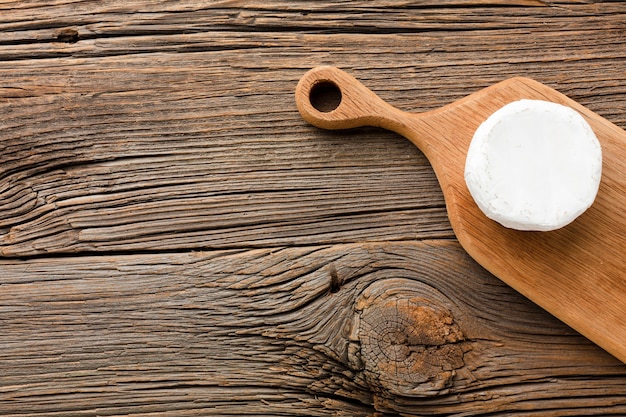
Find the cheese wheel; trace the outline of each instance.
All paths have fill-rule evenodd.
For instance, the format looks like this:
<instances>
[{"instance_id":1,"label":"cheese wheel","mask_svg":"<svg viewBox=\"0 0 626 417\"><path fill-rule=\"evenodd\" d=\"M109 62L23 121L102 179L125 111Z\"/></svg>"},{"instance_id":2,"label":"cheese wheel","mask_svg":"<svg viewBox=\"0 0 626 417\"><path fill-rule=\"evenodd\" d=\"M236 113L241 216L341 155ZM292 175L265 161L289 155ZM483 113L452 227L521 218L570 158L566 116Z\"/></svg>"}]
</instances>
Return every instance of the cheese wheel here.
<instances>
[{"instance_id":1,"label":"cheese wheel","mask_svg":"<svg viewBox=\"0 0 626 417\"><path fill-rule=\"evenodd\" d=\"M580 114L571 108L555 103L537 100L521 100L510 103L498 110L477 128L469 147L465 167L465 180L471 195L484 214L508 228L533 231L549 231L564 227L585 211L594 201L600 184L602 165L601 146L590 126Z\"/></svg>"}]
</instances>

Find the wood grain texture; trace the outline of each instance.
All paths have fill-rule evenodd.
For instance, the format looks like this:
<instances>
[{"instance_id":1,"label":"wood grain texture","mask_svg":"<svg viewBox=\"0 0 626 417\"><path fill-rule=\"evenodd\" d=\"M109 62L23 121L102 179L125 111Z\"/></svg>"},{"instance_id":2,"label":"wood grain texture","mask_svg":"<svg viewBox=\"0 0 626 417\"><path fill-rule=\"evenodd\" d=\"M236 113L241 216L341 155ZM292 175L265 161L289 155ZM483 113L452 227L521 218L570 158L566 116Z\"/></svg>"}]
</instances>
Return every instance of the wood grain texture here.
<instances>
[{"instance_id":1,"label":"wood grain texture","mask_svg":"<svg viewBox=\"0 0 626 417\"><path fill-rule=\"evenodd\" d=\"M373 407L382 412L416 415L444 415L525 413L531 404L537 414L548 415L555 406L563 414L575 412L582 404L603 415L626 413L626 388L623 377L624 368L573 332L480 268L453 242L426 241L422 243L376 243L277 249L236 250L174 254L81 257L68 268L68 258L36 259L22 262L2 261L4 276L1 297L3 323L0 362L3 371L0 398L4 415L41 412L68 415L141 415L157 411L162 415L260 415L329 415L369 415ZM334 273L340 285L331 286Z\"/></svg>"},{"instance_id":2,"label":"wood grain texture","mask_svg":"<svg viewBox=\"0 0 626 417\"><path fill-rule=\"evenodd\" d=\"M625 2L467 1L242 2L238 1L47 1L0 1L0 324L0 415L321 415L490 415L626 415L626 369L619 362L478 267L457 245L435 174L423 154L400 136L377 129L327 133L303 123L292 98L296 83L307 69L324 63L341 66L395 106L415 113L438 108L504 79L523 74L555 88L623 129L626 125L626 6Z\"/></svg>"}]
</instances>

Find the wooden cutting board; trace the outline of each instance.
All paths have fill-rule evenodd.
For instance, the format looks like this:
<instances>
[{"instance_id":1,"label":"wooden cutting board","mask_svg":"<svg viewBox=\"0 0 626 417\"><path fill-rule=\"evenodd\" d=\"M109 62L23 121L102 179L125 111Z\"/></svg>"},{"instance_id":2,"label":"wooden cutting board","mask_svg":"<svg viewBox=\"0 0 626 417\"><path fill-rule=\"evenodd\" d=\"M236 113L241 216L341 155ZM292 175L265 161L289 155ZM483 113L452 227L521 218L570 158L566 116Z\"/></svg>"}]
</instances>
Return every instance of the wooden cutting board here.
<instances>
[{"instance_id":1,"label":"wooden cutting board","mask_svg":"<svg viewBox=\"0 0 626 417\"><path fill-rule=\"evenodd\" d=\"M397 109L382 100L353 77L334 67L318 67L304 74L296 89L296 103L303 118L315 126L327 129L344 129L367 125L377 126L397 132L411 141L426 155L433 167L443 191L450 220L454 231L463 248L482 266L524 295L621 360L626 363L626 132L557 91L528 78L512 78L480 91L439 109L422 113L408 113ZM494 112L506 104L521 99L545 100L569 106L581 113L591 126L602 146L603 168L601 183L595 202L587 211L566 227L550 232L531 232L508 229L486 217L472 199L464 179L465 157L475 129ZM337 102L328 110L316 104L319 95L334 96Z\"/></svg>"}]
</instances>

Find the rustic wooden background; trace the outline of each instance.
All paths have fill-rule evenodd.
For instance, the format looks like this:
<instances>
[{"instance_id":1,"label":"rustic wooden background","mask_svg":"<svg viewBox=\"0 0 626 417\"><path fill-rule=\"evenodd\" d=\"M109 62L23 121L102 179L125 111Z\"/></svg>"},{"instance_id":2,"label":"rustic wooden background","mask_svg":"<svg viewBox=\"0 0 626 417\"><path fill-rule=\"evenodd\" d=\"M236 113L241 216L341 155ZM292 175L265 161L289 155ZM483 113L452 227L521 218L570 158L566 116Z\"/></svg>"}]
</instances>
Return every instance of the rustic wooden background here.
<instances>
[{"instance_id":1,"label":"rustic wooden background","mask_svg":"<svg viewBox=\"0 0 626 417\"><path fill-rule=\"evenodd\" d=\"M313 65L332 64L345 69L393 105L412 112L436 108L511 76L526 75L561 91L621 127L626 129L626 2L526 0L246 1L160 1L0 0L0 416L158 416L223 415L340 416L533 416L626 415L626 367L484 271L461 250L447 221L442 194L426 158L406 140L377 128L328 133L305 124L295 108L293 90L300 76Z\"/></svg>"}]
</instances>

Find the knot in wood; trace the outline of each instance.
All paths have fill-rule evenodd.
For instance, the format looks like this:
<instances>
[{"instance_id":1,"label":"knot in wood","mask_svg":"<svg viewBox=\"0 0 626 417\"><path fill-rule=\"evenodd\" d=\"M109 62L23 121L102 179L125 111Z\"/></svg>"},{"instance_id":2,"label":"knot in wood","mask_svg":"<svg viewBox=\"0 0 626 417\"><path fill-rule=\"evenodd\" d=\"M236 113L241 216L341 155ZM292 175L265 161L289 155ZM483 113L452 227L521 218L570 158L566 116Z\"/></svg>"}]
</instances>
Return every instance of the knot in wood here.
<instances>
[{"instance_id":1,"label":"knot in wood","mask_svg":"<svg viewBox=\"0 0 626 417\"><path fill-rule=\"evenodd\" d=\"M378 386L393 395L398 395L424 397L444 394L452 383L456 370L464 366L464 337L449 310L442 306L422 298L387 298L383 296L364 306L361 312L359 324L359 336L365 376L374 387Z\"/></svg>"}]
</instances>

